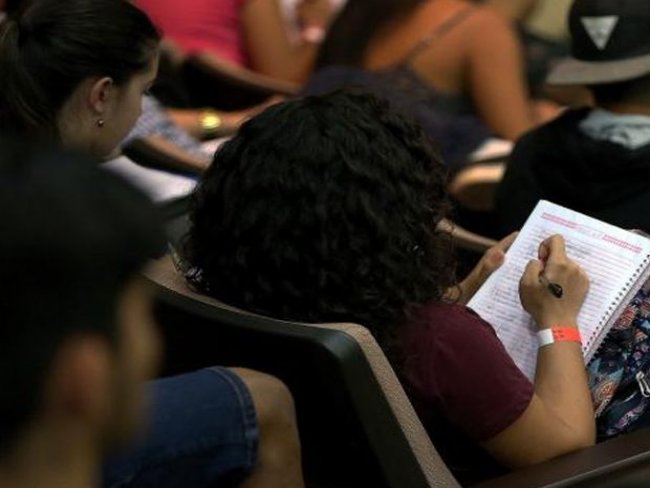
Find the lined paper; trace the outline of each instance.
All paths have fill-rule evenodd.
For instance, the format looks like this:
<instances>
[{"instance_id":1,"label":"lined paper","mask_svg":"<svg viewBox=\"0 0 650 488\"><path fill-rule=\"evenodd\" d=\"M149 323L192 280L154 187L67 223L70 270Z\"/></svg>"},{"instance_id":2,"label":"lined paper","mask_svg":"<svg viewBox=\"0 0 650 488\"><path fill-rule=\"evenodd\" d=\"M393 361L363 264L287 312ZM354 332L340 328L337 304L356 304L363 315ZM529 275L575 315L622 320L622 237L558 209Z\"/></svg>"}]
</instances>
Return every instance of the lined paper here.
<instances>
[{"instance_id":1,"label":"lined paper","mask_svg":"<svg viewBox=\"0 0 650 488\"><path fill-rule=\"evenodd\" d=\"M619 307L645 281L650 257L650 240L645 237L602 222L546 201L540 201L507 254L504 265L491 276L467 305L493 326L498 336L517 365L532 382L535 374L538 345L536 335L538 330L530 315L522 308L518 293L519 281L528 262L537 258L540 243L551 235L560 234L565 238L568 256L579 264L591 279L589 292L578 317L578 322L583 340L583 352L586 362L590 360L603 339Z\"/></svg>"}]
</instances>

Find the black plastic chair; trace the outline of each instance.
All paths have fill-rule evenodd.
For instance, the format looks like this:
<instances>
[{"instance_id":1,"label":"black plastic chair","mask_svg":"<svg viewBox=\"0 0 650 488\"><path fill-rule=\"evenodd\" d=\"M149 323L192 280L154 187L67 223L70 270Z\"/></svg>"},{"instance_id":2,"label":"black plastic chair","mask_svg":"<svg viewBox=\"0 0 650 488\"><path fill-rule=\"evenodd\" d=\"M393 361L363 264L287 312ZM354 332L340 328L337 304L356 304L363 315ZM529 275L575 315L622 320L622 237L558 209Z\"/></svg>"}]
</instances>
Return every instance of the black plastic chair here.
<instances>
[{"instance_id":1,"label":"black plastic chair","mask_svg":"<svg viewBox=\"0 0 650 488\"><path fill-rule=\"evenodd\" d=\"M304 324L275 320L243 312L190 291L169 260L165 259L146 274L157 290L157 313L166 341L166 374L173 374L213 364L248 367L270 373L282 379L289 387L295 398L302 441L305 471L309 486L327 487L422 488L433 486L458 486L436 452L382 351L365 328L352 324Z\"/></svg>"},{"instance_id":2,"label":"black plastic chair","mask_svg":"<svg viewBox=\"0 0 650 488\"><path fill-rule=\"evenodd\" d=\"M302 441L306 477L310 487L332 487L413 488L458 486L431 443L386 358L368 331L357 324L305 324L276 320L244 312L191 291L166 257L147 273L157 292L157 314L167 341L167 373L172 374L214 364L248 367L271 373L285 381L295 397ZM536 487L593 487L646 486L650 476L650 430L643 430L477 485L485 488Z\"/></svg>"}]
</instances>

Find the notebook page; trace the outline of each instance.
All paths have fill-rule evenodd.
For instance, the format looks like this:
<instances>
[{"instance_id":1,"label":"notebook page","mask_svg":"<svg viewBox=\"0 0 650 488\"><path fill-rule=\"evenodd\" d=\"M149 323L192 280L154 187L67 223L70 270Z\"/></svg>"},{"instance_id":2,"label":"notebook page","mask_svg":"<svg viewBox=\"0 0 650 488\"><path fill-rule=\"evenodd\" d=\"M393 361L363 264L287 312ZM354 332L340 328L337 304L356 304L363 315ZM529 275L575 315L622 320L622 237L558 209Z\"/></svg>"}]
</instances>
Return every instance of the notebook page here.
<instances>
[{"instance_id":1,"label":"notebook page","mask_svg":"<svg viewBox=\"0 0 650 488\"><path fill-rule=\"evenodd\" d=\"M467 305L473 309L495 328L496 333L520 369L532 380L535 373L538 343L536 338L537 328L532 319L522 308L518 292L519 281L529 260L536 259L539 245L543 240L554 234L561 234L565 238L568 256L575 261L585 270L590 280L590 290L579 315L578 321L583 341L583 352L587 357L597 347L596 340L599 330L604 326L612 312L613 308L639 275L650 252L650 239L618 228L548 202L540 201L507 254L505 264L491 276Z\"/></svg>"},{"instance_id":2,"label":"notebook page","mask_svg":"<svg viewBox=\"0 0 650 488\"><path fill-rule=\"evenodd\" d=\"M156 203L163 203L188 196L194 189L197 183L197 178L178 175L167 171L144 167L132 161L126 157L122 156L102 164L102 167L123 177L150 197Z\"/></svg>"}]
</instances>

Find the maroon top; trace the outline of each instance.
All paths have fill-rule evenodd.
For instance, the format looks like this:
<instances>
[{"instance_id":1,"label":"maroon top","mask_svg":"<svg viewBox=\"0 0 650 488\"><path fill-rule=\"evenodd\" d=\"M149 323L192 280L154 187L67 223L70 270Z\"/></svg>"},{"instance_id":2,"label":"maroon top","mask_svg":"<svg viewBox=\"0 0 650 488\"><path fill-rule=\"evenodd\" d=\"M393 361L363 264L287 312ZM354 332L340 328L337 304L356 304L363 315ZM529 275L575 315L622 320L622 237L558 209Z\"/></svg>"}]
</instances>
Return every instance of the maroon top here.
<instances>
[{"instance_id":1,"label":"maroon top","mask_svg":"<svg viewBox=\"0 0 650 488\"><path fill-rule=\"evenodd\" d=\"M402 374L413 403L439 452L461 481L468 482L499 474L504 470L477 444L495 436L518 419L530 403L534 390L533 386L513 362L491 326L470 309L458 305L434 304L423 307L404 330L402 338L404 361Z\"/></svg>"}]
</instances>

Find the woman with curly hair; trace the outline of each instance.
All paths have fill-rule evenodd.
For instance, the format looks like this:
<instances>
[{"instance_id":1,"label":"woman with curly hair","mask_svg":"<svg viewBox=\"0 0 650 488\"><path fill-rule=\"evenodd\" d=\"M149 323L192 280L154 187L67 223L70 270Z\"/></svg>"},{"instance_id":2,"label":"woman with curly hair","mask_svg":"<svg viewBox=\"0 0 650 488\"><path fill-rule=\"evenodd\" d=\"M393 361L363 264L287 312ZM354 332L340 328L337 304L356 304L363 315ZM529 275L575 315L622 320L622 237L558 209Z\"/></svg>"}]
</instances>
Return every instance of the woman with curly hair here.
<instances>
[{"instance_id":1,"label":"woman with curly hair","mask_svg":"<svg viewBox=\"0 0 650 488\"><path fill-rule=\"evenodd\" d=\"M190 282L200 291L243 309L284 319L313 322L352 321L366 325L388 352L436 446L462 481L493 475L505 465L512 467L532 464L594 443L594 419L581 350L577 343L554 344L540 349L536 380L532 385L510 359L491 326L463 305L492 270L501 265L505 243L487 253L469 278L454 288L454 261L449 240L434 230L449 208L445 196L446 173L418 127L390 110L387 104L369 95L338 92L330 95L293 101L272 108L246 123L237 136L221 148L195 195L185 250ZM531 262L521 281L521 301L542 329L559 324L576 327L577 315L589 285L584 273L566 257L563 238L555 236L540 244L540 259ZM562 300L555 299L538 280L541 272L568 291Z\"/></svg>"}]
</instances>

